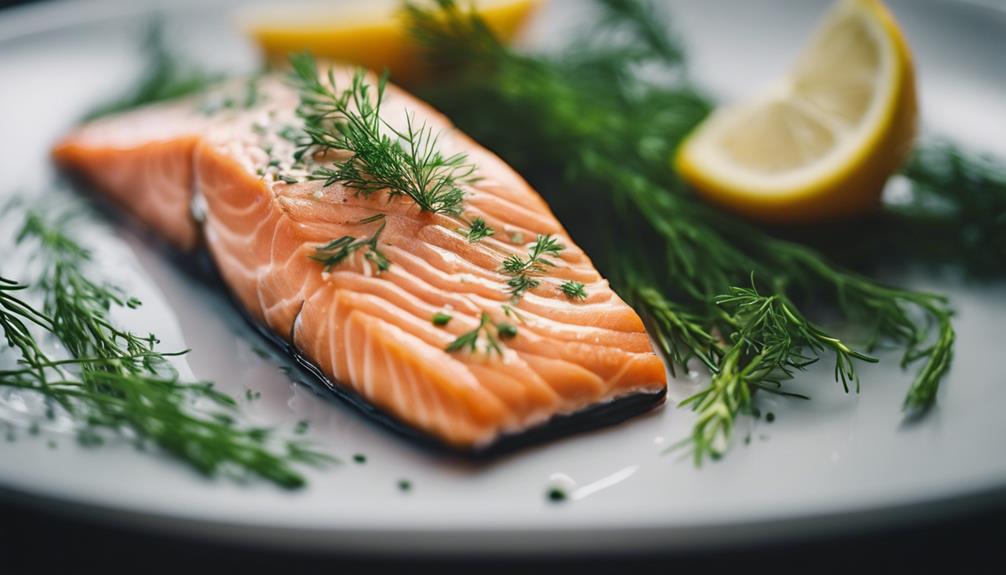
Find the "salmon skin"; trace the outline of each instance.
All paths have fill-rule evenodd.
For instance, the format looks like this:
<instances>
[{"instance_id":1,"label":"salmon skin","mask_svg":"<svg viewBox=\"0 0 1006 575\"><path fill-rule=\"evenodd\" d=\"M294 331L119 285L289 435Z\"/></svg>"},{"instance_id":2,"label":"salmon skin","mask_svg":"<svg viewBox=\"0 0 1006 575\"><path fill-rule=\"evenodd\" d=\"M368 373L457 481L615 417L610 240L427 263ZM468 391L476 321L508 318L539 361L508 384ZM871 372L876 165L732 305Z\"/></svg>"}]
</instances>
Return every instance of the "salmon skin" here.
<instances>
[{"instance_id":1,"label":"salmon skin","mask_svg":"<svg viewBox=\"0 0 1006 575\"><path fill-rule=\"evenodd\" d=\"M338 393L377 418L464 452L482 452L551 435L618 421L662 403L666 390L665 366L652 347L640 317L616 295L555 218L542 198L501 160L455 129L444 116L392 85L386 87L380 116L387 125L402 130L408 122L429 126L443 155L465 154L479 179L463 184L464 202L460 215L424 211L408 197L381 192L364 194L357 188L310 178L313 169L346 159L323 154L297 159L295 155L304 120L297 116L298 94L280 75L268 75L229 82L200 95L105 117L76 128L53 148L56 165L81 179L183 253L207 253L222 283L245 315ZM509 257L527 258L535 239L553 238L562 249L550 255L551 264L516 298L502 263ZM374 239L332 265L318 261L318 255L339 238ZM465 227L481 217L494 235L470 242ZM350 69L335 68L335 84L350 83ZM560 287L564 284L583 285L583 293L573 298ZM470 346L451 345L468 334Z\"/></svg>"}]
</instances>

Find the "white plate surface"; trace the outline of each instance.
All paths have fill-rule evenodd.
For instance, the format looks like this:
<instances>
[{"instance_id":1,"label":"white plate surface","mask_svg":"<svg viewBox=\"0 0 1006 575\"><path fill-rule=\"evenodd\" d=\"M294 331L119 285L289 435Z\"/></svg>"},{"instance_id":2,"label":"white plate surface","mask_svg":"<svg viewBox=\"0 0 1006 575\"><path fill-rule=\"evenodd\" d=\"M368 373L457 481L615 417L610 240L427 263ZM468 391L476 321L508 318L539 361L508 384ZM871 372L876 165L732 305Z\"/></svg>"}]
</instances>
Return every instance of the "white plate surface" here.
<instances>
[{"instance_id":1,"label":"white plate surface","mask_svg":"<svg viewBox=\"0 0 1006 575\"><path fill-rule=\"evenodd\" d=\"M959 312L957 358L933 413L919 425L904 426L899 406L911 375L898 370L895 359L862 370L862 394L844 395L825 367L801 377L796 387L814 397L811 402L761 398L762 409L776 414L775 423L744 421L737 437L752 433L749 447L740 442L723 461L696 469L689 459L661 452L687 434L694 416L673 406L702 382L685 379L672 382L667 407L617 427L556 441L487 463L462 463L419 449L362 419L351 408L291 383L277 367L282 362L260 358L252 349L261 345L222 296L185 278L170 262L128 232L99 224L85 228L85 241L97 246L108 272L146 301L143 310L123 317L130 326L162 335L164 349L192 348L183 371L217 381L221 388L242 399L247 389L261 392L261 399L244 405L251 420L290 428L302 418L311 420L309 438L348 463L309 473L310 487L292 494L267 485L204 480L170 459L140 454L125 444L84 451L67 434L53 429L39 438L0 443L0 483L6 491L119 519L210 536L337 550L473 552L480 549L525 551L663 549L785 537L916 517L1002 494L1006 486L1006 377L1001 366L1002 326L1006 325L1006 283L970 285L924 277L911 279L914 285L949 291ZM152 7L146 2L60 2L0 13L0 77L8 79L0 93L0 122L5 140L0 166L10 190L39 188L54 177L46 156L48 146L88 107L127 86L142 64L135 47ZM1006 66L1006 13L958 2L891 1L917 54L926 127L1006 157ZM668 1L689 44L694 75L716 95L728 98L756 88L763 77L781 72L824 7L825 1ZM256 53L232 25L232 4L164 1L170 40L213 69L252 69ZM529 44L555 44L582 20L581 3L554 1L529 30ZM553 474L566 474L579 486L570 502L549 504L544 494ZM407 495L395 487L400 478L413 482ZM0 260L0 272L15 274L12 262ZM366 465L351 463L353 453L366 453ZM60 442L56 450L47 447L47 437Z\"/></svg>"}]
</instances>

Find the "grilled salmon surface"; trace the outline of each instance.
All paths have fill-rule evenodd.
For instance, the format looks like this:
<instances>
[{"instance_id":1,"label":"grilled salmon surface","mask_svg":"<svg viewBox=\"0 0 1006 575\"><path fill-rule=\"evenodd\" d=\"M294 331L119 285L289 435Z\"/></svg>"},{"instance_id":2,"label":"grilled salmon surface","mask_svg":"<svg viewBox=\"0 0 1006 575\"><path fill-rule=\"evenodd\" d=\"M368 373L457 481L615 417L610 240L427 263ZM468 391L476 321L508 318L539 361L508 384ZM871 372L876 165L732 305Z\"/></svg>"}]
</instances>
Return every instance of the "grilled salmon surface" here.
<instances>
[{"instance_id":1,"label":"grilled salmon surface","mask_svg":"<svg viewBox=\"0 0 1006 575\"><path fill-rule=\"evenodd\" d=\"M464 208L461 216L429 213L406 197L382 193L362 194L357 189L307 178L311 166L339 160L316 156L297 163L292 134L304 126L297 115L298 93L277 75L230 82L201 95L103 118L77 128L55 146L56 164L80 177L182 251L207 250L228 290L251 319L281 338L329 379L329 384L361 399L393 419L462 450L479 450L554 420L592 414L625 398L652 398L647 407L658 404L665 392L665 367L653 350L640 317L617 296L563 229L541 197L503 161L455 129L443 115L389 84L380 114L391 127L425 122L439 137L438 145L444 154L465 153L479 179L464 185ZM563 247L534 287L515 300L500 265L508 255L526 256L534 238L552 235ZM383 270L361 249L328 269L314 258L320 246L340 237L371 238L377 232L377 245L389 264ZM446 350L458 337L478 329L485 313L490 326L505 322L516 327L516 336L497 340L496 349L477 338L475 348ZM462 227L480 216L496 233L470 243ZM558 288L567 281L583 283L586 297L571 299ZM338 70L335 83L348 82L348 70ZM452 318L444 326L430 320L438 314Z\"/></svg>"}]
</instances>

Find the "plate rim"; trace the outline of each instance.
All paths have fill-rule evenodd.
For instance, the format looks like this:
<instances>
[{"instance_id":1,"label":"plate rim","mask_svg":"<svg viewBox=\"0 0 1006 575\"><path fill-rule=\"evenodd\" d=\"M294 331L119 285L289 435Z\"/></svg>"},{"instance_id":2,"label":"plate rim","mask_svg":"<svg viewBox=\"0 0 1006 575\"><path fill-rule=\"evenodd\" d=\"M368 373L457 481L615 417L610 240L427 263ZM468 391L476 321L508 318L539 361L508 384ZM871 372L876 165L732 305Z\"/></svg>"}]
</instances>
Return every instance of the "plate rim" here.
<instances>
[{"instance_id":1,"label":"plate rim","mask_svg":"<svg viewBox=\"0 0 1006 575\"><path fill-rule=\"evenodd\" d=\"M0 504L5 502L57 516L76 518L85 522L120 528L137 528L146 536L168 535L222 544L255 546L274 551L281 550L360 554L377 553L391 557L436 557L517 554L530 557L546 557L575 552L583 556L643 552L678 553L728 549L773 544L809 543L829 537L896 530L923 522L937 522L967 516L1006 504L1006 484L935 498L822 513L660 527L649 525L607 527L592 523L578 529L530 528L525 529L453 527L397 528L393 526L340 528L273 525L159 513L28 491L0 481Z\"/></svg>"}]
</instances>

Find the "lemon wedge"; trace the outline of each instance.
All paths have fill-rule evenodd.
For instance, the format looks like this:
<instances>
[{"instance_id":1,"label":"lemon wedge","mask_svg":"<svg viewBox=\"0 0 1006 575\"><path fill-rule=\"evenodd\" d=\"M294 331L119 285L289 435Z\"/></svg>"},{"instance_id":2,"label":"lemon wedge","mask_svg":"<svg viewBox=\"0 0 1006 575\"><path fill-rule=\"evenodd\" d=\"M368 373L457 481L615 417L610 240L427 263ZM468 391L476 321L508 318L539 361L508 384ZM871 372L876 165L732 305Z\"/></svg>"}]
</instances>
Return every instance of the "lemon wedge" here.
<instances>
[{"instance_id":1,"label":"lemon wedge","mask_svg":"<svg viewBox=\"0 0 1006 575\"><path fill-rule=\"evenodd\" d=\"M364 2L311 2L255 7L242 15L241 22L263 51L271 64L285 64L289 54L308 51L318 58L332 59L364 66L379 72L388 69L394 81L408 83L422 78L420 49L410 36L402 9L403 0L368 0ZM512 40L543 0L477 0L460 3L465 7L473 5L493 32L503 41Z\"/></svg>"},{"instance_id":2,"label":"lemon wedge","mask_svg":"<svg viewBox=\"0 0 1006 575\"><path fill-rule=\"evenodd\" d=\"M709 200L752 218L772 222L805 222L846 217L866 212L878 205L885 181L899 167L910 150L916 133L917 107L912 60L909 48L893 17L880 0L839 0L832 8L789 73L752 100L719 108L684 141L674 160L677 171Z\"/></svg>"}]
</instances>

